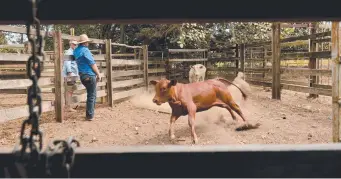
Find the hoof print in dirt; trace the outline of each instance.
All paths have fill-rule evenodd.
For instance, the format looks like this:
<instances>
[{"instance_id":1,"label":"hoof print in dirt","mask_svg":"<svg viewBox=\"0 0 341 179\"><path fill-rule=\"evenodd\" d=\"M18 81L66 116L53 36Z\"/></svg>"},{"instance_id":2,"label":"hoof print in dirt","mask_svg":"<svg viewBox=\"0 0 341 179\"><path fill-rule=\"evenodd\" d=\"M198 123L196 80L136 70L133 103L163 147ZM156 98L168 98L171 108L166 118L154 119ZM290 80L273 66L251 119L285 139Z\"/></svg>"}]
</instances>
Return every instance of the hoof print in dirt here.
<instances>
[{"instance_id":1,"label":"hoof print in dirt","mask_svg":"<svg viewBox=\"0 0 341 179\"><path fill-rule=\"evenodd\" d=\"M262 124L258 123L254 124L255 125L248 123L246 123L240 126L235 129L237 131L242 131L251 129L255 129L260 128L258 127Z\"/></svg>"}]
</instances>

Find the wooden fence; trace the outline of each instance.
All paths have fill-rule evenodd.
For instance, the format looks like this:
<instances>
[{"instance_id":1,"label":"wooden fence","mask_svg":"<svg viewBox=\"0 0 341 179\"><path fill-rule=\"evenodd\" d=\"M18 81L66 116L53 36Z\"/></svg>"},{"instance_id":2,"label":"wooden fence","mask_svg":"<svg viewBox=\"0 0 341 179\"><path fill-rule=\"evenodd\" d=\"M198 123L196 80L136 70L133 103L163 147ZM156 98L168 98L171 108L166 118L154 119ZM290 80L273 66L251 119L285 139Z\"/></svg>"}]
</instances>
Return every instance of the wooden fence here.
<instances>
[{"instance_id":1,"label":"wooden fence","mask_svg":"<svg viewBox=\"0 0 341 179\"><path fill-rule=\"evenodd\" d=\"M176 79L179 81L188 81L188 76L190 68L191 65L198 64L200 63L204 65L207 60L207 49L168 49L167 54L166 60L165 61L166 75L167 79Z\"/></svg>"},{"instance_id":2,"label":"wooden fence","mask_svg":"<svg viewBox=\"0 0 341 179\"><path fill-rule=\"evenodd\" d=\"M96 49L91 51L97 51L99 54L93 55L100 72L100 80L97 84L97 102L107 103L111 106L115 103L140 93L148 88L148 46L131 46L123 44L112 43L111 40L91 39L93 43L100 44L105 46L105 53ZM18 54L14 53L0 54L0 73L1 77L0 84L0 96L6 98L11 98L15 94L20 94L22 103L18 106L12 106L8 107L0 105L0 122L26 117L28 117L28 107L26 103L27 88L31 85L31 81L26 77L26 63L31 54ZM43 95L43 113L54 110L57 122L61 122L64 120L65 90L66 81L71 77L62 78L62 71L64 60L67 57L63 55L63 40L69 40L77 37L64 34L60 32L51 32L54 42L54 51L50 52L44 64L44 70L40 79L39 84L42 89ZM85 88L80 82L77 76L77 82L73 89L74 93L72 99L68 104L78 104L86 101L86 95ZM118 53L116 47L122 47L123 45L126 49L127 53ZM14 28L14 32L21 33L27 33L21 28ZM2 26L0 26L0 30L3 30ZM11 26L10 30L13 30Z\"/></svg>"},{"instance_id":3,"label":"wooden fence","mask_svg":"<svg viewBox=\"0 0 341 179\"><path fill-rule=\"evenodd\" d=\"M246 81L254 85L258 85L266 87L272 87L272 89L282 89L305 93L312 97L317 97L318 95L331 96L332 91L330 62L331 54L330 48L331 42L331 32L314 33L314 29L312 34L303 36L286 38L271 42L267 42L250 44L241 44L225 49L223 53L218 53L213 52L209 53L207 65L208 72L208 78L213 78L219 76L227 78L234 78L238 71L244 72ZM286 47L299 45L308 47L300 50L287 50ZM272 57L272 48L277 49L278 54ZM273 69L278 65L278 72L275 68L275 74L279 77L273 78ZM279 39L279 34L274 31L273 37ZM280 98L280 93L275 95Z\"/></svg>"},{"instance_id":4,"label":"wooden fence","mask_svg":"<svg viewBox=\"0 0 341 179\"><path fill-rule=\"evenodd\" d=\"M206 64L207 72L206 79L210 79L219 76L229 79L230 79L234 78L239 70L239 64L240 60L238 50L239 50L238 46L234 46L236 47L229 47L224 49L220 52L215 51L211 50L208 54L208 60Z\"/></svg>"},{"instance_id":5,"label":"wooden fence","mask_svg":"<svg viewBox=\"0 0 341 179\"><path fill-rule=\"evenodd\" d=\"M109 40L91 39L93 43L105 46L104 50L93 49L92 52L99 52L94 55L96 63L100 69L101 79L97 84L97 101L103 103L108 103L111 107L115 103L135 95L148 88L148 82L152 79L159 79L165 77L169 79L188 80L189 65L196 63L204 63L207 67L207 78L212 78L219 76L230 79L234 78L239 71L244 72L246 81L252 84L273 88L273 98L278 98L278 90L283 89L300 92L308 93L312 96L322 95L331 96L331 83L328 79L331 75L328 62L331 56L330 47L331 32L314 33L304 36L276 40L279 41L251 44L241 44L226 48L221 51L202 49L170 49L164 52L148 52L148 46L135 46L113 43ZM39 81L43 94L43 111L55 111L57 121L63 121L64 115L64 79L61 75L64 57L63 40L69 40L77 37L55 32L51 32L49 37L54 37L55 50L48 53L41 79ZM26 77L26 64L29 54L15 53L2 53L0 57L0 94L27 94L27 88L31 83ZM4 121L28 116L27 107L24 103L20 106L0 108L0 121ZM77 104L86 100L85 88L78 80L71 103ZM286 46L295 44L300 45L308 45L307 49L292 52L287 50ZM26 31L17 27L8 29L6 25L5 30L13 30L18 33L26 33ZM275 40L279 33L274 27L273 36ZM272 48L282 53L272 56ZM124 54L117 49L125 46ZM295 63L300 65L292 65L293 58ZM279 73L272 73L274 69ZM13 48L22 48L18 45ZM2 31L4 26L0 26Z\"/></svg>"}]
</instances>

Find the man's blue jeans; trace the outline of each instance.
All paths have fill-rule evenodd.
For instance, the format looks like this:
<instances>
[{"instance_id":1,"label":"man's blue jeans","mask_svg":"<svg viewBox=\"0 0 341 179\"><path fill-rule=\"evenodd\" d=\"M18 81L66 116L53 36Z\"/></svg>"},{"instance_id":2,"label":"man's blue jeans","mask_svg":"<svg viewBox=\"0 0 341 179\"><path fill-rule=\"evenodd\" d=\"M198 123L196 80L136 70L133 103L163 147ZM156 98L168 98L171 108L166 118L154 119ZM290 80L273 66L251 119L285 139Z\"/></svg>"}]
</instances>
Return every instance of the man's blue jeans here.
<instances>
[{"instance_id":1,"label":"man's blue jeans","mask_svg":"<svg viewBox=\"0 0 341 179\"><path fill-rule=\"evenodd\" d=\"M80 77L80 79L82 83L85 87L87 92L86 111L86 117L88 120L92 120L94 116L95 105L96 101L97 94L96 87L97 86L96 82L96 78L95 76L91 76L87 74L81 74Z\"/></svg>"}]
</instances>

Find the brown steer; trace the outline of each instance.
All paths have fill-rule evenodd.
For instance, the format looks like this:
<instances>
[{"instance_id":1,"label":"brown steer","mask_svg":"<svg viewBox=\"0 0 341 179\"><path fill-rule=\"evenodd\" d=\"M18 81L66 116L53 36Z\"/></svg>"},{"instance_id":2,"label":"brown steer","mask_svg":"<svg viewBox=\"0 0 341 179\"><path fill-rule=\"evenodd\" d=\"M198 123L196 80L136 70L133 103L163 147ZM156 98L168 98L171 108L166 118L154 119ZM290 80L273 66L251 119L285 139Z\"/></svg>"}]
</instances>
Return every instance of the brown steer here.
<instances>
[{"instance_id":1,"label":"brown steer","mask_svg":"<svg viewBox=\"0 0 341 179\"><path fill-rule=\"evenodd\" d=\"M158 105L168 102L172 110L171 119L170 117L169 135L171 140L175 139L173 125L177 119L181 116L188 115L188 122L191 132L192 139L195 144L198 142L197 136L195 130L194 124L196 112L206 111L212 107L215 106L227 109L230 113L233 119L236 120L236 116L233 114L232 110L236 112L246 123L246 120L238 105L234 101L231 94L226 87L231 84L237 87L241 92L245 101L247 95L236 85L226 79L218 78L199 82L187 84L178 83L177 80L169 80L165 79L157 80L151 80L150 83L155 86L155 95L152 101ZM258 126L252 127L257 128Z\"/></svg>"}]
</instances>

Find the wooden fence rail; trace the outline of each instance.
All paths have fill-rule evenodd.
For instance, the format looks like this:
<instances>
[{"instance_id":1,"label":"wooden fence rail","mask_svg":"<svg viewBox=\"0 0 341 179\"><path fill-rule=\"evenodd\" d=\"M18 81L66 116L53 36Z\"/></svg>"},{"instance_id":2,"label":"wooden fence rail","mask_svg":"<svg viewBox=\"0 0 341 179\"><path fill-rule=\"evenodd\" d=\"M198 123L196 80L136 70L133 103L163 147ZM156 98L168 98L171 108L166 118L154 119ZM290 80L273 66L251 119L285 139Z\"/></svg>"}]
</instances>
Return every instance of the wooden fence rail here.
<instances>
[{"instance_id":1,"label":"wooden fence rail","mask_svg":"<svg viewBox=\"0 0 341 179\"><path fill-rule=\"evenodd\" d=\"M93 56L100 71L100 80L97 84L97 99L112 106L113 102L122 100L133 96L145 90L148 83L148 77L145 73L149 67L147 65L145 70L145 64L148 64L148 48L147 46L131 46L124 44L112 43L111 40L91 39L93 43L100 43L106 45L105 54L98 54ZM69 60L68 56L63 55L63 39L69 39L77 37L63 34L59 31L48 34L54 38L54 48L51 58L46 59L42 76L38 82L43 92L55 93L53 99L43 97L43 112L55 111L56 121L61 122L65 119L64 109L65 103L65 88L66 82L70 77L62 78L62 71L64 60ZM26 63L31 54L0 53L0 75L4 76L4 80L0 80L0 93L16 93L27 94L27 89L32 83L26 76ZM22 106L7 108L0 108L0 122L3 122L24 117L28 117L28 113L27 104ZM68 104L76 104L86 101L86 95L85 88L80 82L79 77L73 77L77 84L73 86L74 94ZM123 53L117 54L112 51L115 46L130 48L134 49L134 53ZM26 33L23 28L19 28L10 26L0 26L0 30L21 33ZM156 73L162 72L162 69L157 69ZM18 75L21 75L21 79L18 79Z\"/></svg>"},{"instance_id":2,"label":"wooden fence rail","mask_svg":"<svg viewBox=\"0 0 341 179\"><path fill-rule=\"evenodd\" d=\"M207 78L213 78L218 76L230 79L235 77L238 72L243 72L245 80L253 84L267 87L271 87L273 92L276 91L276 94L273 94L273 98L280 99L280 90L283 89L304 93L308 93L310 97L317 97L320 95L331 96L331 83L326 84L318 81L322 78L331 78L332 74L332 69L321 69L316 65L319 59L330 60L332 55L330 49L321 51L316 50L318 44L327 43L331 43L331 32L314 33L317 31L313 28L311 34L303 36L286 38L275 41L275 39L279 39L279 26L273 26L273 40L265 42L249 44L239 44L230 48L224 48L220 54L214 51L208 56L207 67ZM308 61L305 67L286 67L280 64L293 59L297 61ZM299 51L291 52L282 50L291 44L291 46L296 45L307 45L308 47L307 51ZM273 55L273 48L276 48L276 56ZM232 53L231 49L234 50L234 54Z\"/></svg>"},{"instance_id":3,"label":"wooden fence rail","mask_svg":"<svg viewBox=\"0 0 341 179\"><path fill-rule=\"evenodd\" d=\"M332 73L331 69L320 69L313 63L317 63L318 59L331 59L331 50L316 51L316 44L323 43L330 43L331 36L331 32L326 32L318 33L312 32L312 34L298 37L292 37L275 41L250 44L240 44L219 50L215 49L170 49L167 51L158 51L148 52L148 46L132 46L124 44L113 43L111 40L93 39L93 43L99 43L106 46L105 51L95 55L94 58L100 70L101 75L101 79L97 84L97 94L98 100L111 106L116 102L126 99L140 93L148 88L148 82L153 79L159 79L165 77L169 79L185 79L188 74L188 70L187 66L196 63L203 63L207 68L207 78L213 78L217 76L229 78L234 78L238 72L244 72L244 79L252 84L270 87L279 91L279 93L272 97L280 99L280 89L284 89L306 93L317 96L322 95L331 96L331 85L320 83L318 79L324 77L331 77ZM65 79L60 76L62 68L63 61L67 57L62 55L62 39L71 39L78 36L72 36L58 32L49 33L49 37L53 37L55 42L55 50L51 52L52 56L45 61L43 74L38 84L42 86L42 91L46 93L55 93L55 99L45 102L47 112L52 106L56 107L55 113L58 121L63 121L64 91ZM26 54L2 53L0 56L0 77L9 77L5 80L0 80L0 93L27 93L27 87L32 83L26 79L26 62L30 55ZM78 84L74 86L75 93L70 103L77 103L86 101L85 88L77 79ZM306 68L299 68L280 66L283 61L294 59L299 61L310 60ZM289 44L309 44L309 49L305 51L297 51L293 52L282 50ZM21 33L26 33L25 28L0 26L0 30ZM12 109L5 109L5 119L12 119L28 113L17 114L12 116L7 114ZM118 47L124 47L129 50L125 52L116 53L114 49ZM285 75L290 75L306 79L302 81L291 79ZM273 56L273 47L279 48L276 52L277 56ZM275 32L272 38L278 38ZM271 63L277 59L276 63Z\"/></svg>"}]
</instances>

